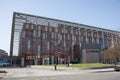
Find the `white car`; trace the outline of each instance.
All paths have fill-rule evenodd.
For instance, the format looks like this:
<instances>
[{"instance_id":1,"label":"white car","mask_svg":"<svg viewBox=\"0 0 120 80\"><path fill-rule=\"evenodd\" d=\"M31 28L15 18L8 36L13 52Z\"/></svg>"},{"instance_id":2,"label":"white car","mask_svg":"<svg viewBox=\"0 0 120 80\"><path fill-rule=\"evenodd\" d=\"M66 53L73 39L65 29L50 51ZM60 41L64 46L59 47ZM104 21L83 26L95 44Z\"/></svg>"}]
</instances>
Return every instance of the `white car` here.
<instances>
[{"instance_id":1,"label":"white car","mask_svg":"<svg viewBox=\"0 0 120 80\"><path fill-rule=\"evenodd\" d=\"M0 66L3 66L1 67L5 66L9 66L11 64L9 63L4 61L0 61Z\"/></svg>"}]
</instances>

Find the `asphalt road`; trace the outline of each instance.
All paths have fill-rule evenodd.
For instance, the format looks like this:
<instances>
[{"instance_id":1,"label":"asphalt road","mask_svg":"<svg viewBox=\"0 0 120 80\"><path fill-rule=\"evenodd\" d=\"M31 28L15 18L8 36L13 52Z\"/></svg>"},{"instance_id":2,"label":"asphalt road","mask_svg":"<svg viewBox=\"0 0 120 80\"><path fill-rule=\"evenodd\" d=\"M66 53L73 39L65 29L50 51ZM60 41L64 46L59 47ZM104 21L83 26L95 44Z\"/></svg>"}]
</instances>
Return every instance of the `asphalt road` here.
<instances>
[{"instance_id":1,"label":"asphalt road","mask_svg":"<svg viewBox=\"0 0 120 80\"><path fill-rule=\"evenodd\" d=\"M11 69L3 69L6 70L8 73L0 80L120 80L120 72L116 72L112 69L104 69L88 70L56 70L58 71L52 70L48 70L42 69L36 68L38 69L32 68L34 69L30 68L13 68Z\"/></svg>"}]
</instances>

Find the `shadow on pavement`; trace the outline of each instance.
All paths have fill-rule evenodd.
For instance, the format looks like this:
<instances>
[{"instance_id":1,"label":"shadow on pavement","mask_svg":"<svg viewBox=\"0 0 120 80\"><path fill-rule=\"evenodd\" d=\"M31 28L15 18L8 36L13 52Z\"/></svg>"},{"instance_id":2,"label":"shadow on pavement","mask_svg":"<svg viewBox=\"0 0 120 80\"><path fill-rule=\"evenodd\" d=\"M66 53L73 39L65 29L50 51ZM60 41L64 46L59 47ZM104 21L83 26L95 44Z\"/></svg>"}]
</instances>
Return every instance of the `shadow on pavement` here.
<instances>
[{"instance_id":1,"label":"shadow on pavement","mask_svg":"<svg viewBox=\"0 0 120 80\"><path fill-rule=\"evenodd\" d=\"M98 67L88 68L91 69L102 69L113 68L113 66L105 66L103 67Z\"/></svg>"},{"instance_id":2,"label":"shadow on pavement","mask_svg":"<svg viewBox=\"0 0 120 80\"><path fill-rule=\"evenodd\" d=\"M8 73L5 71L0 71L0 73Z\"/></svg>"},{"instance_id":3,"label":"shadow on pavement","mask_svg":"<svg viewBox=\"0 0 120 80\"><path fill-rule=\"evenodd\" d=\"M91 73L103 73L112 72L116 72L114 70L111 70L107 71L96 71Z\"/></svg>"},{"instance_id":4,"label":"shadow on pavement","mask_svg":"<svg viewBox=\"0 0 120 80\"><path fill-rule=\"evenodd\" d=\"M0 79L1 79L5 76L7 72L5 71L0 71Z\"/></svg>"}]
</instances>

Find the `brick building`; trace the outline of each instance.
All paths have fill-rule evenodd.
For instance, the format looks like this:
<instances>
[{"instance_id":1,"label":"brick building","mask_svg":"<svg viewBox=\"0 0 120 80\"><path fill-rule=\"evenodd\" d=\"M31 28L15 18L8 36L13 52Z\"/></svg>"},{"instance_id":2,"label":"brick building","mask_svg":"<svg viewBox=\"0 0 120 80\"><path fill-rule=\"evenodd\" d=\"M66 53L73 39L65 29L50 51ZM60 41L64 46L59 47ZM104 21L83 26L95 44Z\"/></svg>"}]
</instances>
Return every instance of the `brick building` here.
<instances>
[{"instance_id":1,"label":"brick building","mask_svg":"<svg viewBox=\"0 0 120 80\"><path fill-rule=\"evenodd\" d=\"M0 50L0 61L7 61L8 60L7 57L8 57L8 53L5 51L1 49Z\"/></svg>"},{"instance_id":2,"label":"brick building","mask_svg":"<svg viewBox=\"0 0 120 80\"><path fill-rule=\"evenodd\" d=\"M13 23L11 41L11 51L11 56L15 54L13 53L17 53L17 55L21 57L21 64L25 65L28 64L50 64L59 63L59 64L72 62L77 63L97 62L100 62L102 58L100 56L101 51L115 45L119 45L120 43L120 32L106 29L96 27L87 25L70 22L61 20L54 19L43 17L31 15L20 13L14 13L13 16ZM17 45L17 46L14 44L15 42ZM15 47L17 47L17 51L16 49Z\"/></svg>"}]
</instances>

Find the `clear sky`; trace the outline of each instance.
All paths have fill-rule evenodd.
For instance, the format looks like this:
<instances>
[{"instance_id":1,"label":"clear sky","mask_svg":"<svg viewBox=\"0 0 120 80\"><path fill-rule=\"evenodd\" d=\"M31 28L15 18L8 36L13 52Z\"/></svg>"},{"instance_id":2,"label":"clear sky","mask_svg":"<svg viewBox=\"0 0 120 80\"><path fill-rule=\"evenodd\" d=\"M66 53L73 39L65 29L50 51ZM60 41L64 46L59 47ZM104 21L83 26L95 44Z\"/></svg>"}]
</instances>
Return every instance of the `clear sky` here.
<instances>
[{"instance_id":1,"label":"clear sky","mask_svg":"<svg viewBox=\"0 0 120 80\"><path fill-rule=\"evenodd\" d=\"M48 17L58 19L65 20L78 23L90 25L99 27L114 30L119 30L120 32L120 0L0 0L0 49L6 50L9 54L10 44L11 31L12 23L12 18L13 12L18 12L31 14L35 15Z\"/></svg>"}]
</instances>

